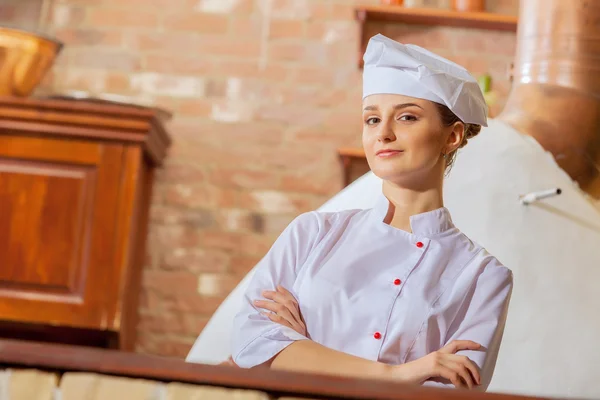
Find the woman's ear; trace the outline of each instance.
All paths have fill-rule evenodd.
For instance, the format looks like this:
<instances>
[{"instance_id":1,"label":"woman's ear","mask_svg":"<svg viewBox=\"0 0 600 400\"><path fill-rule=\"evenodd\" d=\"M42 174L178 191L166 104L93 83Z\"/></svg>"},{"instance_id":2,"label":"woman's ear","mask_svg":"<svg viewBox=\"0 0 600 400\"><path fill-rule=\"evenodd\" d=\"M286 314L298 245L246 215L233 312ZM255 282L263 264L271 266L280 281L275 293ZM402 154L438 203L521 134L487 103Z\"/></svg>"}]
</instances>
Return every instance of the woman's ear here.
<instances>
[{"instance_id":1,"label":"woman's ear","mask_svg":"<svg viewBox=\"0 0 600 400\"><path fill-rule=\"evenodd\" d=\"M460 122L453 123L453 125L449 135L447 139L446 146L446 153L451 153L459 148L463 140L465 132L465 127L464 123Z\"/></svg>"}]
</instances>

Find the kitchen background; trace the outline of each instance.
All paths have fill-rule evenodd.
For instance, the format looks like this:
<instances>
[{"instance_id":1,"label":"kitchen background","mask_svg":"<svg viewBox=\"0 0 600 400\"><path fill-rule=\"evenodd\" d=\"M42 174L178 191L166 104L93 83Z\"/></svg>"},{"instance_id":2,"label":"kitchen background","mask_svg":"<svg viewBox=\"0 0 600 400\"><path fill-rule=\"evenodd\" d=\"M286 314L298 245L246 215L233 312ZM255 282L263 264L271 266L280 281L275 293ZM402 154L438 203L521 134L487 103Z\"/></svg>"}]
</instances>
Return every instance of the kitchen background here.
<instances>
[{"instance_id":1,"label":"kitchen background","mask_svg":"<svg viewBox=\"0 0 600 400\"><path fill-rule=\"evenodd\" d=\"M358 4L379 4L380 0L150 0L3 0L0 4L0 24L45 32L65 42L65 47L36 93L57 93L85 91L95 95L107 93L129 96L133 101L164 107L175 115L167 127L174 141L163 168L158 171L153 195L149 233L140 298L136 351L161 355L184 357L215 309L252 266L264 255L277 235L299 213L317 208L342 187L342 172L337 151L339 147L360 145L360 111L359 28L353 9ZM515 50L515 33L461 28L375 23L367 27L373 33L380 32L404 42L418 44L460 63L477 76L491 75L490 109L492 116L501 110L510 86L508 73ZM512 15L518 14L518 0L488 0L485 5L488 12ZM428 1L426 6L446 8L448 1Z\"/></svg>"}]
</instances>

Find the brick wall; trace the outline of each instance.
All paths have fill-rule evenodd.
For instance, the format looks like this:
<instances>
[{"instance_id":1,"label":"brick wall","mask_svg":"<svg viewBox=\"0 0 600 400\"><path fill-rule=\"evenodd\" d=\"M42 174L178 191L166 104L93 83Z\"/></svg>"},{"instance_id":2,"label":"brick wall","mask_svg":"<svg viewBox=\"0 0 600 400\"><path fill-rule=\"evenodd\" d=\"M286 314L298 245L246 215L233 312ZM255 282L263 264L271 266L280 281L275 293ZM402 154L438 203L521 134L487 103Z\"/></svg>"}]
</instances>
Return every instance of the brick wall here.
<instances>
[{"instance_id":1,"label":"brick wall","mask_svg":"<svg viewBox=\"0 0 600 400\"><path fill-rule=\"evenodd\" d=\"M376 0L53 0L47 30L67 43L66 49L43 86L48 91L82 90L117 93L170 109L177 115L169 128L175 142L164 169L159 173L154 195L150 233L141 295L138 351L165 355L184 356L216 307L247 271L264 255L278 233L299 213L316 208L340 189L341 172L336 156L336 147L360 144L360 74L356 67L359 30L353 19L353 6L358 3L378 4ZM494 111L501 107L509 87L505 72L514 52L514 34L462 29L377 25L368 29L427 47L464 65L475 74L491 73L499 101ZM33 27L38 24L39 0L4 0L0 8L2 19ZM489 11L516 14L518 0L488 0Z\"/></svg>"}]
</instances>

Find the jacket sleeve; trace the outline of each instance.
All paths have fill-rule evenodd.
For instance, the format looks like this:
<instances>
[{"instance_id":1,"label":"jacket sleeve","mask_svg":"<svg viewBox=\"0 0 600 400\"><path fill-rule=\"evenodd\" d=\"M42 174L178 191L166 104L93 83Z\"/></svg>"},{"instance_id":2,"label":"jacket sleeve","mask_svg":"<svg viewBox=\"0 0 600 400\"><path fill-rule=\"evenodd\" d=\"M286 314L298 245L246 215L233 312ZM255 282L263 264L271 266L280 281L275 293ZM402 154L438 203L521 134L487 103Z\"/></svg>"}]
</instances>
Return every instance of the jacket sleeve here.
<instances>
[{"instance_id":1,"label":"jacket sleeve","mask_svg":"<svg viewBox=\"0 0 600 400\"><path fill-rule=\"evenodd\" d=\"M501 265L494 257L488 257L482 271L471 286L465 296L459 312L455 318L446 336L446 343L456 340L468 340L475 341L483 346L480 350L461 351L456 354L468 356L480 369L481 383L475 390L483 391L487 390L492 378L504 330L513 284L513 276L511 270ZM433 379L425 382L423 386L454 387L450 382L442 379Z\"/></svg>"},{"instance_id":2,"label":"jacket sleeve","mask_svg":"<svg viewBox=\"0 0 600 400\"><path fill-rule=\"evenodd\" d=\"M253 301L263 298L261 294L263 290L275 290L277 285L281 285L294 294L292 288L298 272L306 260L314 244L318 242L319 228L319 221L316 213L312 212L300 215L282 232L267 254L256 267L252 278L242 300L241 308L234 319L232 339L232 358L239 367L249 368L261 364L269 360L295 341L309 339L289 328L273 322L259 313L266 311L254 306Z\"/></svg>"}]
</instances>

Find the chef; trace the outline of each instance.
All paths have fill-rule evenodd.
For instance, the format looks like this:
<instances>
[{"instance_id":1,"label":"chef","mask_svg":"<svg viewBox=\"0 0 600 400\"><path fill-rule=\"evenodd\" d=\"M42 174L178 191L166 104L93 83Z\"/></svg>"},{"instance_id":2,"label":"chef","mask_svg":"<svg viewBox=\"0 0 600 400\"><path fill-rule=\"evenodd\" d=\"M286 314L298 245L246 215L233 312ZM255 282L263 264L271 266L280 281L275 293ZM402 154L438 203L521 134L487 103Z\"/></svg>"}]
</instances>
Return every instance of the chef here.
<instances>
[{"instance_id":1,"label":"chef","mask_svg":"<svg viewBox=\"0 0 600 400\"><path fill-rule=\"evenodd\" d=\"M378 34L370 40L364 56L363 95L363 145L370 168L383 182L374 208L329 213L311 212L300 215L283 232L259 264L244 296L241 308L234 320L232 355L236 365L246 368L261 366L277 369L383 379L409 383L485 390L491 379L502 336L512 289L512 273L482 247L472 241L455 226L443 200L443 180L460 149L487 124L487 107L476 80L462 67L417 46L401 44Z\"/></svg>"}]
</instances>

